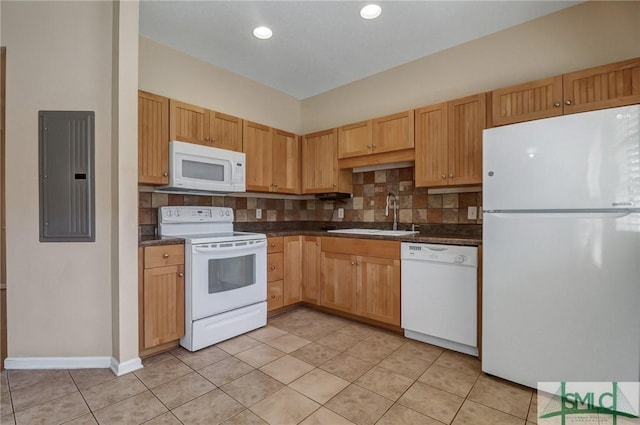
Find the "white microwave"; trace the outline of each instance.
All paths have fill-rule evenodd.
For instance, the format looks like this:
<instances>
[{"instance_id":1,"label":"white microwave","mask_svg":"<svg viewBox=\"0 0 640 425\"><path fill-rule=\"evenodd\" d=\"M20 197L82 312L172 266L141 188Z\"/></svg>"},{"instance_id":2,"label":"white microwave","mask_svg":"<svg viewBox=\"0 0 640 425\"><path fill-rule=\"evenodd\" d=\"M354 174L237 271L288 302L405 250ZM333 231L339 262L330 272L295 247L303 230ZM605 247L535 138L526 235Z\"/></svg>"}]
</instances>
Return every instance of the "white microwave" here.
<instances>
[{"instance_id":1,"label":"white microwave","mask_svg":"<svg viewBox=\"0 0 640 425\"><path fill-rule=\"evenodd\" d=\"M164 192L189 193L220 193L245 192L246 158L245 153L177 141L170 141L169 146L169 184L155 189Z\"/></svg>"}]
</instances>

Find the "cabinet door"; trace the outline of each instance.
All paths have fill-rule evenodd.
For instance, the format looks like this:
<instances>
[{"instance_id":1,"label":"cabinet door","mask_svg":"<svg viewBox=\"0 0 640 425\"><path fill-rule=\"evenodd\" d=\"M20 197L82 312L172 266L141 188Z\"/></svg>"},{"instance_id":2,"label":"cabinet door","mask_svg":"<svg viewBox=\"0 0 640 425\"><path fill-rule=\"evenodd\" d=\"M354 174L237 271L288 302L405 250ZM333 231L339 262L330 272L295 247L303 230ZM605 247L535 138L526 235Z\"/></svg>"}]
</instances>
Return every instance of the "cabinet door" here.
<instances>
[{"instance_id":1,"label":"cabinet door","mask_svg":"<svg viewBox=\"0 0 640 425\"><path fill-rule=\"evenodd\" d=\"M139 91L138 98L138 178L138 183L159 185L168 183L168 170L169 162L168 157L169 135L169 102L167 98L144 92Z\"/></svg>"},{"instance_id":2,"label":"cabinet door","mask_svg":"<svg viewBox=\"0 0 640 425\"><path fill-rule=\"evenodd\" d=\"M246 155L246 186L248 191L256 191L269 192L272 187L272 128L256 123L248 121L243 121L243 150Z\"/></svg>"},{"instance_id":3,"label":"cabinet door","mask_svg":"<svg viewBox=\"0 0 640 425\"><path fill-rule=\"evenodd\" d=\"M273 132L272 148L273 162L273 184L272 191L282 193L296 194L300 193L300 142L298 137L294 134L275 129Z\"/></svg>"},{"instance_id":4,"label":"cabinet door","mask_svg":"<svg viewBox=\"0 0 640 425\"><path fill-rule=\"evenodd\" d=\"M449 170L448 177L448 185L455 185L482 184L482 130L486 128L486 93L448 102L448 166Z\"/></svg>"},{"instance_id":5,"label":"cabinet door","mask_svg":"<svg viewBox=\"0 0 640 425\"><path fill-rule=\"evenodd\" d=\"M337 156L337 152L338 134L337 129L332 129L303 136L301 149L302 153L301 164L301 193L324 193L338 191L351 192L351 186L342 184L339 178L339 174L342 170L338 171Z\"/></svg>"},{"instance_id":6,"label":"cabinet door","mask_svg":"<svg viewBox=\"0 0 640 425\"><path fill-rule=\"evenodd\" d=\"M491 91L491 125L496 126L531 120L557 116L563 114L562 101L562 76L557 76L514 86Z\"/></svg>"},{"instance_id":7,"label":"cabinet door","mask_svg":"<svg viewBox=\"0 0 640 425\"><path fill-rule=\"evenodd\" d=\"M564 113L574 113L640 103L640 58L611 64L563 75L564 97Z\"/></svg>"},{"instance_id":8,"label":"cabinet door","mask_svg":"<svg viewBox=\"0 0 640 425\"><path fill-rule=\"evenodd\" d=\"M207 121L206 126L208 129L208 133L210 145L218 148L242 152L242 134L243 128L242 119L232 116L213 111L209 111L207 115Z\"/></svg>"},{"instance_id":9,"label":"cabinet door","mask_svg":"<svg viewBox=\"0 0 640 425\"><path fill-rule=\"evenodd\" d=\"M322 283L321 305L329 308L352 313L356 311L356 287L357 275L356 256L327 252L323 252L321 257Z\"/></svg>"},{"instance_id":10,"label":"cabinet door","mask_svg":"<svg viewBox=\"0 0 640 425\"><path fill-rule=\"evenodd\" d=\"M415 186L426 186L430 187L447 185L448 167L448 110L446 102L436 105L425 107L415 111Z\"/></svg>"},{"instance_id":11,"label":"cabinet door","mask_svg":"<svg viewBox=\"0 0 640 425\"><path fill-rule=\"evenodd\" d=\"M146 349L178 339L184 335L185 326L184 307L184 265L179 265L144 269L144 348Z\"/></svg>"},{"instance_id":12,"label":"cabinet door","mask_svg":"<svg viewBox=\"0 0 640 425\"><path fill-rule=\"evenodd\" d=\"M358 257L358 271L359 275L357 299L357 314L375 320L398 326L400 325L400 264L399 260L368 257Z\"/></svg>"},{"instance_id":13,"label":"cabinet door","mask_svg":"<svg viewBox=\"0 0 640 425\"><path fill-rule=\"evenodd\" d=\"M301 301L302 297L303 264L302 249L302 236L288 236L284 238L284 272L283 301L284 305L289 305Z\"/></svg>"},{"instance_id":14,"label":"cabinet door","mask_svg":"<svg viewBox=\"0 0 640 425\"><path fill-rule=\"evenodd\" d=\"M320 271L321 263L321 237L304 236L302 239L302 290L302 301L308 302L314 304L319 304L320 283L321 275Z\"/></svg>"},{"instance_id":15,"label":"cabinet door","mask_svg":"<svg viewBox=\"0 0 640 425\"><path fill-rule=\"evenodd\" d=\"M372 121L369 120L340 127L338 134L338 158L345 158L366 155L372 152Z\"/></svg>"},{"instance_id":16,"label":"cabinet door","mask_svg":"<svg viewBox=\"0 0 640 425\"><path fill-rule=\"evenodd\" d=\"M409 149L414 147L414 110L403 112L390 115L373 120L373 132L372 147L373 153L380 153L404 149Z\"/></svg>"},{"instance_id":17,"label":"cabinet door","mask_svg":"<svg viewBox=\"0 0 640 425\"><path fill-rule=\"evenodd\" d=\"M175 140L199 144L209 146L209 140L208 129L205 124L207 120L208 111L204 108L188 104L171 99L169 103L170 109L170 121L169 126L170 140Z\"/></svg>"}]
</instances>

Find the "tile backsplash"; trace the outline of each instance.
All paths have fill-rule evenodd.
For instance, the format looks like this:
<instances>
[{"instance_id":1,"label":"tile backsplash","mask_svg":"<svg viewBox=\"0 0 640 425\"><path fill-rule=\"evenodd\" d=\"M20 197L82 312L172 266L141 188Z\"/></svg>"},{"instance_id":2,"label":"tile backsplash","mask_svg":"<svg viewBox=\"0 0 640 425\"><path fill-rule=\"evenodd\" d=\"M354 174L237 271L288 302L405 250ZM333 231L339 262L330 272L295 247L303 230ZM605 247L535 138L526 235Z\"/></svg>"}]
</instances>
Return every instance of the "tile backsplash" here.
<instances>
[{"instance_id":1,"label":"tile backsplash","mask_svg":"<svg viewBox=\"0 0 640 425\"><path fill-rule=\"evenodd\" d=\"M199 206L226 206L234 209L236 222L316 221L375 222L392 222L393 214L390 209L389 216L385 216L386 195L391 192L397 196L398 210L398 222L402 224L481 224L481 214L474 220L467 219L468 206L482 206L482 192L474 192L435 194L427 194L427 188L414 188L414 167L353 173L353 197L343 202L329 202L317 200L289 200L246 197L183 195L143 192L139 192L139 225L155 225L157 221L157 208L161 206L186 205ZM338 219L337 208L344 208L344 219ZM262 219L256 219L256 209L262 209Z\"/></svg>"}]
</instances>

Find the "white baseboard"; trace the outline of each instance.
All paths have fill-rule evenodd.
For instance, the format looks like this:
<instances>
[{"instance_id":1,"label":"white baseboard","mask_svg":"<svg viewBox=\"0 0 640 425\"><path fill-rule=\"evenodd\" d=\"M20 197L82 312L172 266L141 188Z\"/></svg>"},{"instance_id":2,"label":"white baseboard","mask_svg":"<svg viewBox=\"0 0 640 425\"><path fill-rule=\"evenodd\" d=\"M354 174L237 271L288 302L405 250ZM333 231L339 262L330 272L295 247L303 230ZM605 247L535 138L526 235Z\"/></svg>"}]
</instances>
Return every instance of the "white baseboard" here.
<instances>
[{"instance_id":1,"label":"white baseboard","mask_svg":"<svg viewBox=\"0 0 640 425\"><path fill-rule=\"evenodd\" d=\"M110 367L113 372L116 376L121 376L139 369L143 368L141 360L139 357L134 358L124 362L120 362L116 359L112 357L110 363Z\"/></svg>"},{"instance_id":2,"label":"white baseboard","mask_svg":"<svg viewBox=\"0 0 640 425\"><path fill-rule=\"evenodd\" d=\"M72 369L95 368L109 368L112 362L110 357L7 357L4 362L5 369Z\"/></svg>"}]
</instances>

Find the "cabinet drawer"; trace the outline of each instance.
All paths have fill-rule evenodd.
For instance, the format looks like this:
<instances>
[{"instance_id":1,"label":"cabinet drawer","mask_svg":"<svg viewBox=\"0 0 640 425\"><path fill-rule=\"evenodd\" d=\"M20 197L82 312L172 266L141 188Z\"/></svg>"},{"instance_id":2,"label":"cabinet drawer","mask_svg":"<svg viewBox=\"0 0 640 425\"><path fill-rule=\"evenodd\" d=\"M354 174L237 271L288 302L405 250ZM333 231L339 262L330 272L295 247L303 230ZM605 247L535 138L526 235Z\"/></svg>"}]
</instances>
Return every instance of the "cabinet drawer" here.
<instances>
[{"instance_id":1,"label":"cabinet drawer","mask_svg":"<svg viewBox=\"0 0 640 425\"><path fill-rule=\"evenodd\" d=\"M322 237L322 252L327 252L383 258L396 259L400 258L400 241L373 240L350 238L326 237Z\"/></svg>"},{"instance_id":2,"label":"cabinet drawer","mask_svg":"<svg viewBox=\"0 0 640 425\"><path fill-rule=\"evenodd\" d=\"M269 311L283 306L283 283L282 279L277 281L267 283L267 310Z\"/></svg>"},{"instance_id":3,"label":"cabinet drawer","mask_svg":"<svg viewBox=\"0 0 640 425\"><path fill-rule=\"evenodd\" d=\"M144 269L150 268L174 265L184 264L184 245L180 244L176 244L174 245L166 245L147 247L144 250Z\"/></svg>"},{"instance_id":4,"label":"cabinet drawer","mask_svg":"<svg viewBox=\"0 0 640 425\"><path fill-rule=\"evenodd\" d=\"M283 252L284 246L284 244L283 237L269 237L267 240L268 252L267 250L268 253Z\"/></svg>"},{"instance_id":5,"label":"cabinet drawer","mask_svg":"<svg viewBox=\"0 0 640 425\"><path fill-rule=\"evenodd\" d=\"M283 259L284 255L280 252L281 253L273 253L267 255L267 282L271 282L283 279L284 275L283 270Z\"/></svg>"}]
</instances>

